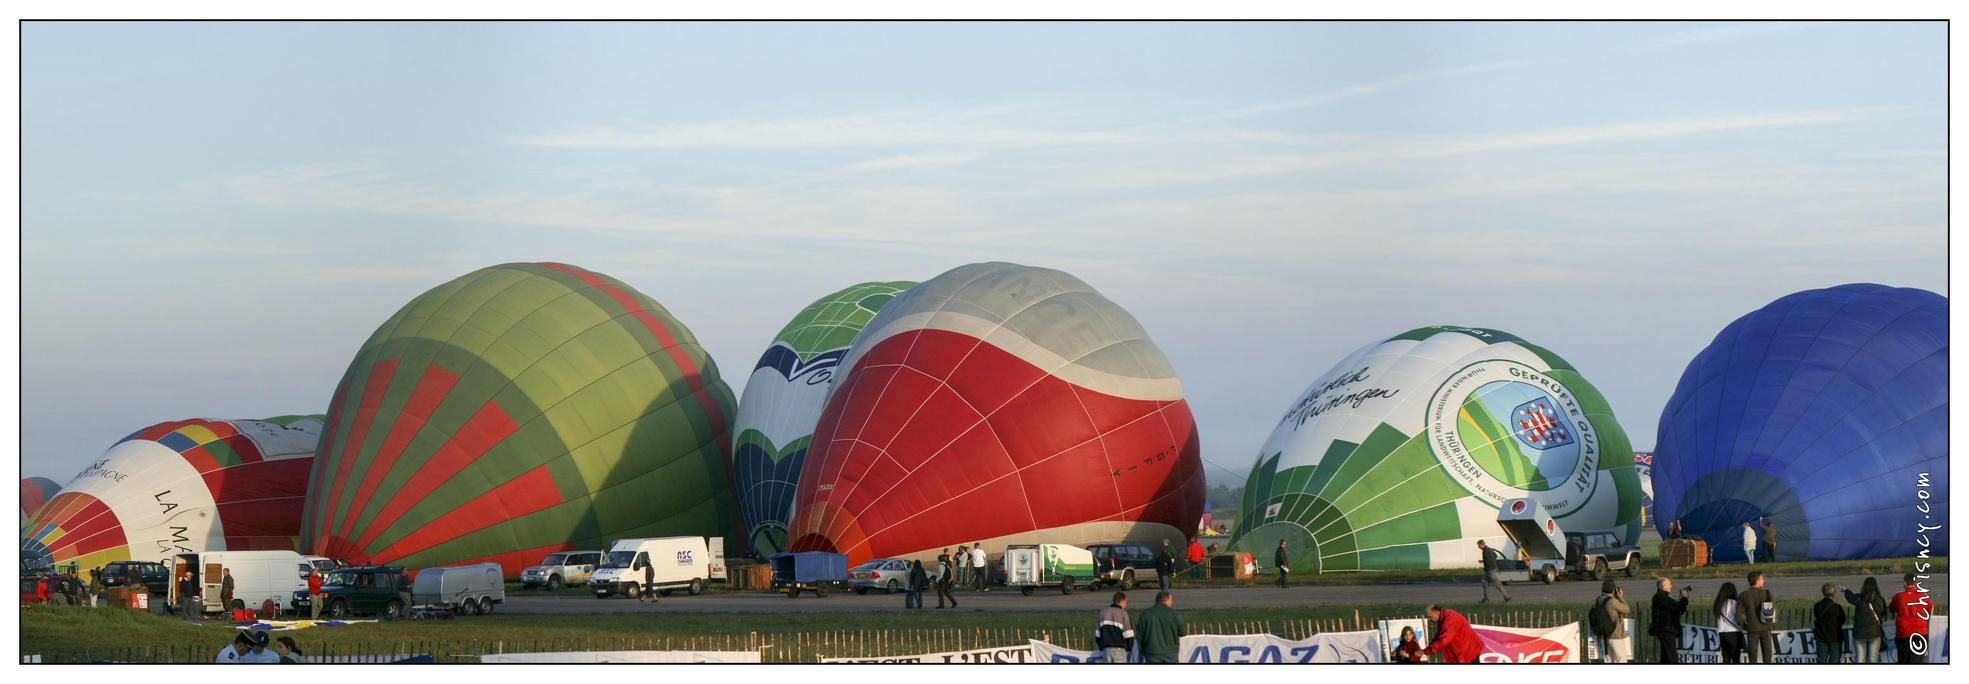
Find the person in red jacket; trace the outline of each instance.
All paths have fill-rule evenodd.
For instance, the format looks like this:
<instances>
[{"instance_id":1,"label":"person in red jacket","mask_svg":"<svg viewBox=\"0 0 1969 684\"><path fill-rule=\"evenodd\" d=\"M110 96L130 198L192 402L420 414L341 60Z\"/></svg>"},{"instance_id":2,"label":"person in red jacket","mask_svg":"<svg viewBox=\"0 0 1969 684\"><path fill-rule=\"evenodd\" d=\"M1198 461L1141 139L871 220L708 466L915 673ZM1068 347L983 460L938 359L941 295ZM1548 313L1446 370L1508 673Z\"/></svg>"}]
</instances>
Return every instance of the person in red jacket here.
<instances>
[{"instance_id":1,"label":"person in red jacket","mask_svg":"<svg viewBox=\"0 0 1969 684\"><path fill-rule=\"evenodd\" d=\"M310 571L307 581L307 587L310 603L310 620L319 620L322 604L325 597L322 591L324 581L320 570Z\"/></svg>"},{"instance_id":2,"label":"person in red jacket","mask_svg":"<svg viewBox=\"0 0 1969 684\"><path fill-rule=\"evenodd\" d=\"M1186 559L1191 568L1199 568L1205 559L1205 550L1198 539L1191 537L1186 553ZM1199 570L1193 572L1202 572Z\"/></svg>"},{"instance_id":3,"label":"person in red jacket","mask_svg":"<svg viewBox=\"0 0 1969 684\"><path fill-rule=\"evenodd\" d=\"M1425 614L1430 621L1437 623L1436 635L1422 655L1433 655L1439 652L1443 654L1445 663L1475 663L1482 651L1482 642L1475 634L1466 618L1452 609L1441 608L1432 604L1426 609Z\"/></svg>"},{"instance_id":4,"label":"person in red jacket","mask_svg":"<svg viewBox=\"0 0 1969 684\"><path fill-rule=\"evenodd\" d=\"M1928 622L1933 610L1928 594L1917 587L1915 575L1911 573L1904 575L1905 590L1896 594L1890 602L1891 613L1895 616L1895 639L1897 663L1913 663L1926 661L1925 653L1917 655L1915 651L1918 636L1920 643L1925 644L1928 630Z\"/></svg>"}]
</instances>

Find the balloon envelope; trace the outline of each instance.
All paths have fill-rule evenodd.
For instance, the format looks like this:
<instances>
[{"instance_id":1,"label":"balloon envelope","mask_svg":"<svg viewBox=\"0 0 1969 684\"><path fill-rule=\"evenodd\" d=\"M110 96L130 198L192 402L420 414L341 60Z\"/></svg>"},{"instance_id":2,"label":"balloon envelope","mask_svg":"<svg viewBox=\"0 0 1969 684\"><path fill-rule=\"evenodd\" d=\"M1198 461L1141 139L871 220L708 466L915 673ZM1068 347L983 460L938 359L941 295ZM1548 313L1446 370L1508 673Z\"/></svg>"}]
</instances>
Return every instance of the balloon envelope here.
<instances>
[{"instance_id":1,"label":"balloon envelope","mask_svg":"<svg viewBox=\"0 0 1969 684\"><path fill-rule=\"evenodd\" d=\"M86 569L117 560L165 561L175 553L215 550L295 550L310 469L322 426L323 416L280 416L261 420L186 420L155 424L125 437L79 473L23 526L21 545L24 556L47 556L58 566L73 562Z\"/></svg>"},{"instance_id":2,"label":"balloon envelope","mask_svg":"<svg viewBox=\"0 0 1969 684\"><path fill-rule=\"evenodd\" d=\"M1002 263L962 266L911 288L887 303L857 337L817 427L800 479L791 534L795 551L825 550L847 554L852 563L875 557L934 557L943 547L982 542L995 551L1010 543L1170 539L1179 544L1193 532L1204 508L1204 481L1194 423L1172 366L1132 316L1079 279L1060 271Z\"/></svg>"},{"instance_id":3,"label":"balloon envelope","mask_svg":"<svg viewBox=\"0 0 1969 684\"><path fill-rule=\"evenodd\" d=\"M1721 562L1744 560L1741 525L1765 516L1778 527L1778 560L1854 559L1947 554L1947 534L1921 531L1920 526L1946 520L1948 482L1947 299L1929 291L1870 284L1851 284L1791 294L1730 323L1689 364L1661 415L1654 466L1657 525L1680 519L1687 534L1704 536Z\"/></svg>"},{"instance_id":4,"label":"balloon envelope","mask_svg":"<svg viewBox=\"0 0 1969 684\"><path fill-rule=\"evenodd\" d=\"M712 362L687 329L657 303L613 278L562 263L523 263L486 267L442 285L413 300L382 325L363 345L334 395L312 483L303 541L309 552L358 563L400 563L416 568L467 562L498 562L510 576L552 551L602 547L616 538L680 535L731 536L733 511L727 468L734 401Z\"/></svg>"},{"instance_id":5,"label":"balloon envelope","mask_svg":"<svg viewBox=\"0 0 1969 684\"><path fill-rule=\"evenodd\" d=\"M43 477L29 477L21 480L21 512L23 524L44 504L59 492L60 488L59 484L50 479Z\"/></svg>"},{"instance_id":6,"label":"balloon envelope","mask_svg":"<svg viewBox=\"0 0 1969 684\"><path fill-rule=\"evenodd\" d=\"M1283 539L1294 572L1469 567L1481 560L1475 542L1481 538L1509 555L1515 551L1497 524L1498 507L1512 498L1535 498L1565 530L1613 530L1632 544L1639 539L1641 490L1627 438L1598 390L1558 355L1502 331L1475 328L1435 327L1414 330L1361 348L1315 380L1286 411L1262 449L1244 489L1231 547L1269 560Z\"/></svg>"},{"instance_id":7,"label":"balloon envelope","mask_svg":"<svg viewBox=\"0 0 1969 684\"><path fill-rule=\"evenodd\" d=\"M822 413L838 367L856 336L883 306L914 282L872 282L855 285L831 294L807 306L779 332L755 366L739 403L733 459L733 473L740 523L755 557L764 558L787 549L787 529L794 493L816 423Z\"/></svg>"}]
</instances>

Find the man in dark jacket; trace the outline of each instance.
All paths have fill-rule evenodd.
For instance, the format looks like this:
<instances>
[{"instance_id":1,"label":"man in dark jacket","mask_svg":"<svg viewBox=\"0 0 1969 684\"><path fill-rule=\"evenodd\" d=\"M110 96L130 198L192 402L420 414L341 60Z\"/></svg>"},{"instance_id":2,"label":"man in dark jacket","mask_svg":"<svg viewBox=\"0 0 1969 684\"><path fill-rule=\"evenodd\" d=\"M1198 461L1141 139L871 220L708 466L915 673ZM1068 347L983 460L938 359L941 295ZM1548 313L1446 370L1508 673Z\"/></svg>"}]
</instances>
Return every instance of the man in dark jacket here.
<instances>
[{"instance_id":1,"label":"man in dark jacket","mask_svg":"<svg viewBox=\"0 0 1969 684\"><path fill-rule=\"evenodd\" d=\"M1649 631L1656 641L1660 656L1659 663L1670 664L1678 662L1677 652L1682 628L1682 617L1688 607L1690 590L1684 587L1679 598L1672 595L1673 585L1671 579L1663 577L1657 580L1657 591L1652 600L1652 610Z\"/></svg>"},{"instance_id":2,"label":"man in dark jacket","mask_svg":"<svg viewBox=\"0 0 1969 684\"><path fill-rule=\"evenodd\" d=\"M1168 591L1158 592L1155 598L1156 604L1143 612L1138 636L1143 661L1147 663L1180 663L1180 639L1187 635L1184 623L1179 613L1173 609L1173 597Z\"/></svg>"},{"instance_id":3,"label":"man in dark jacket","mask_svg":"<svg viewBox=\"0 0 1969 684\"><path fill-rule=\"evenodd\" d=\"M1135 634L1127 610L1127 598L1124 592L1115 592L1112 605L1101 610L1097 618L1096 640L1097 648L1103 652L1107 663L1114 664L1127 664L1129 652L1135 642Z\"/></svg>"},{"instance_id":4,"label":"man in dark jacket","mask_svg":"<svg viewBox=\"0 0 1969 684\"><path fill-rule=\"evenodd\" d=\"M230 611L234 609L234 594L235 584L229 568L224 568L221 586L222 611Z\"/></svg>"},{"instance_id":5,"label":"man in dark jacket","mask_svg":"<svg viewBox=\"0 0 1969 684\"><path fill-rule=\"evenodd\" d=\"M1746 575L1751 587L1738 595L1737 622L1743 628L1746 645L1746 660L1751 663L1772 663L1775 652L1775 638L1772 632L1775 616L1770 616L1773 622L1764 622L1763 605L1770 602L1775 608L1775 598L1769 590L1764 588L1764 576L1762 572L1754 571Z\"/></svg>"},{"instance_id":6,"label":"man in dark jacket","mask_svg":"<svg viewBox=\"0 0 1969 684\"><path fill-rule=\"evenodd\" d=\"M946 599L950 604L949 608L956 608L957 601L951 591L954 582L956 567L948 556L939 555L939 563L938 576L934 583L939 601L938 609L944 609Z\"/></svg>"},{"instance_id":7,"label":"man in dark jacket","mask_svg":"<svg viewBox=\"0 0 1969 684\"><path fill-rule=\"evenodd\" d=\"M1162 547L1156 558L1156 563L1159 587L1160 592L1170 592L1172 578L1175 572L1175 559L1173 555L1170 541L1165 538L1162 543Z\"/></svg>"},{"instance_id":8,"label":"man in dark jacket","mask_svg":"<svg viewBox=\"0 0 1969 684\"><path fill-rule=\"evenodd\" d=\"M1475 663L1484 649L1481 640L1476 636L1467 619L1454 610L1431 605L1425 611L1426 618L1437 624L1436 635L1422 654L1426 656L1442 653L1446 663Z\"/></svg>"},{"instance_id":9,"label":"man in dark jacket","mask_svg":"<svg viewBox=\"0 0 1969 684\"><path fill-rule=\"evenodd\" d=\"M1823 599L1813 606L1813 618L1812 629L1816 645L1817 663L1838 663L1843 650L1846 615L1845 609L1834 599L1838 589L1833 583L1825 583L1822 587Z\"/></svg>"},{"instance_id":10,"label":"man in dark jacket","mask_svg":"<svg viewBox=\"0 0 1969 684\"><path fill-rule=\"evenodd\" d=\"M1778 532L1773 522L1760 517L1760 550L1765 562L1776 562L1775 557L1778 539Z\"/></svg>"},{"instance_id":11,"label":"man in dark jacket","mask_svg":"<svg viewBox=\"0 0 1969 684\"><path fill-rule=\"evenodd\" d=\"M192 578L191 572L187 571L182 574L178 584L178 595L181 606L181 613L188 620L195 620L202 616L201 602L199 598L200 590L198 582Z\"/></svg>"},{"instance_id":12,"label":"man in dark jacket","mask_svg":"<svg viewBox=\"0 0 1969 684\"><path fill-rule=\"evenodd\" d=\"M1483 574L1482 586L1484 591L1484 595L1480 603L1489 603L1488 595L1490 588L1495 587L1501 594L1504 602L1509 603L1511 598L1501 583L1497 575L1498 564L1502 559L1501 553L1495 549L1488 547L1484 540L1478 540L1476 544L1480 551Z\"/></svg>"},{"instance_id":13,"label":"man in dark jacket","mask_svg":"<svg viewBox=\"0 0 1969 684\"><path fill-rule=\"evenodd\" d=\"M1275 552L1274 563L1278 570L1278 576L1277 585L1282 589L1288 587L1289 567L1289 559L1285 540L1281 539Z\"/></svg>"}]
</instances>

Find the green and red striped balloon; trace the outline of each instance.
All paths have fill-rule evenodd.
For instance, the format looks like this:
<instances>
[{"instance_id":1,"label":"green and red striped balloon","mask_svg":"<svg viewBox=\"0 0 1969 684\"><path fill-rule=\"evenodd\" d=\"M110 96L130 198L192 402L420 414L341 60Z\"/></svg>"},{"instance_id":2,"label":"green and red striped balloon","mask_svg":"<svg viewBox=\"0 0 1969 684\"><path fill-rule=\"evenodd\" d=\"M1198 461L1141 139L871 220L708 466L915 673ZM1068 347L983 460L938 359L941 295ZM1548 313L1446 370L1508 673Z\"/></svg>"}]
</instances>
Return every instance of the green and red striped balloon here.
<instances>
[{"instance_id":1,"label":"green and red striped balloon","mask_svg":"<svg viewBox=\"0 0 1969 684\"><path fill-rule=\"evenodd\" d=\"M518 263L487 267L446 283L412 300L366 341L336 390L312 474L302 541L304 551L358 563L390 563L419 568L466 562L499 562L510 576L552 551L601 547L614 538L680 535L732 537L735 509L727 471L736 401L711 359L685 327L653 300L611 277L558 263Z\"/></svg>"}]
</instances>

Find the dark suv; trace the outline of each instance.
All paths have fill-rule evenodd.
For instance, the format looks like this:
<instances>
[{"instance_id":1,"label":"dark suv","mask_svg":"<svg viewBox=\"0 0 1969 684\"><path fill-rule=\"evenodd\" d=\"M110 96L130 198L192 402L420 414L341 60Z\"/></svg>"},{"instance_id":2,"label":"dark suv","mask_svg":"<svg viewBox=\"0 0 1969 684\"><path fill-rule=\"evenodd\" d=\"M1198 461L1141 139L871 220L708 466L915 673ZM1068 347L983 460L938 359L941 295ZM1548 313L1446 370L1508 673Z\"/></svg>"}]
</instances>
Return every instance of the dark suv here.
<instances>
[{"instance_id":1,"label":"dark suv","mask_svg":"<svg viewBox=\"0 0 1969 684\"><path fill-rule=\"evenodd\" d=\"M102 572L103 587L109 588L130 586L133 579L143 582L149 594L158 595L167 594L171 587L170 569L162 563L141 561L112 561L104 566Z\"/></svg>"},{"instance_id":2,"label":"dark suv","mask_svg":"<svg viewBox=\"0 0 1969 684\"><path fill-rule=\"evenodd\" d=\"M340 620L352 614L378 614L387 619L401 618L410 604L410 581L403 568L394 566L362 566L335 570L328 573L322 587L325 616ZM291 604L299 615L310 612L310 596L306 590L295 590Z\"/></svg>"},{"instance_id":3,"label":"dark suv","mask_svg":"<svg viewBox=\"0 0 1969 684\"><path fill-rule=\"evenodd\" d=\"M1621 570L1628 577L1636 576L1642 564L1642 553L1638 546L1625 544L1619 533L1605 530L1565 532L1567 570L1577 575L1586 575L1597 581L1605 579L1609 570Z\"/></svg>"},{"instance_id":4,"label":"dark suv","mask_svg":"<svg viewBox=\"0 0 1969 684\"><path fill-rule=\"evenodd\" d=\"M1092 553L1102 583L1122 589L1133 589L1158 578L1155 553L1145 544L1137 543L1118 542L1088 545L1087 549Z\"/></svg>"}]
</instances>

